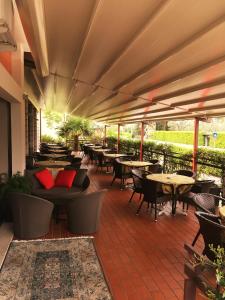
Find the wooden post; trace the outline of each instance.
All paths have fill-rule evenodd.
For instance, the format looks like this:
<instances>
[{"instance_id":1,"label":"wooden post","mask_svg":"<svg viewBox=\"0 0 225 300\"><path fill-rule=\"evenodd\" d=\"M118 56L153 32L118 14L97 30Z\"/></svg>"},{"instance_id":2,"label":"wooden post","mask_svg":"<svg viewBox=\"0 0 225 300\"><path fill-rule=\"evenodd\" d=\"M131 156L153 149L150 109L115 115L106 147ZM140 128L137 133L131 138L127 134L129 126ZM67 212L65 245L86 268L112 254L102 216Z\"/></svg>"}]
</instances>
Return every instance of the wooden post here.
<instances>
[{"instance_id":1,"label":"wooden post","mask_svg":"<svg viewBox=\"0 0 225 300\"><path fill-rule=\"evenodd\" d=\"M105 125L104 130L104 142L103 143L105 147L106 144L106 135L107 125Z\"/></svg>"},{"instance_id":2,"label":"wooden post","mask_svg":"<svg viewBox=\"0 0 225 300\"><path fill-rule=\"evenodd\" d=\"M118 132L117 145L117 153L119 153L120 141L120 124L118 124Z\"/></svg>"},{"instance_id":3,"label":"wooden post","mask_svg":"<svg viewBox=\"0 0 225 300\"><path fill-rule=\"evenodd\" d=\"M41 139L42 133L42 112L41 108L39 113L40 121L40 125L39 123L40 129L39 127L40 133L40 144L42 141L42 137Z\"/></svg>"},{"instance_id":4,"label":"wooden post","mask_svg":"<svg viewBox=\"0 0 225 300\"><path fill-rule=\"evenodd\" d=\"M193 150L193 161L192 168L193 172L197 172L197 156L198 146L198 142L199 126L199 119L197 118L195 118L194 129L194 133Z\"/></svg>"},{"instance_id":5,"label":"wooden post","mask_svg":"<svg viewBox=\"0 0 225 300\"><path fill-rule=\"evenodd\" d=\"M143 161L143 150L144 136L144 122L141 122L141 135L140 150L140 161Z\"/></svg>"}]
</instances>

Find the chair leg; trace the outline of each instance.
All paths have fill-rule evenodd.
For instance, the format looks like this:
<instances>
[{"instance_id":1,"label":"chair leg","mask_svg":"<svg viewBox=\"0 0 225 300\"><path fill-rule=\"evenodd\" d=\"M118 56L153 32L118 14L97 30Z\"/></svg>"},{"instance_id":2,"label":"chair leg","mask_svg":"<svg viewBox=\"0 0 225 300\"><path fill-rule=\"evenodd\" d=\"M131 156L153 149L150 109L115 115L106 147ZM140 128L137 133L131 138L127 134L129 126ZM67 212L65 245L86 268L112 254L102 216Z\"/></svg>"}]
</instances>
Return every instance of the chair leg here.
<instances>
[{"instance_id":1,"label":"chair leg","mask_svg":"<svg viewBox=\"0 0 225 300\"><path fill-rule=\"evenodd\" d=\"M156 223L157 219L157 204L155 202L155 220L154 220Z\"/></svg>"},{"instance_id":2,"label":"chair leg","mask_svg":"<svg viewBox=\"0 0 225 300\"><path fill-rule=\"evenodd\" d=\"M139 206L136 212L136 215L138 215L142 206L144 202L144 201L143 199Z\"/></svg>"},{"instance_id":3,"label":"chair leg","mask_svg":"<svg viewBox=\"0 0 225 300\"><path fill-rule=\"evenodd\" d=\"M185 279L184 286L184 298L182 299L187 300L195 300L196 298L196 285L194 281L194 280L187 278L189 279Z\"/></svg>"},{"instance_id":4,"label":"chair leg","mask_svg":"<svg viewBox=\"0 0 225 300\"><path fill-rule=\"evenodd\" d=\"M194 246L196 242L199 237L201 232L200 233L200 229L199 229L192 243L192 246Z\"/></svg>"},{"instance_id":5,"label":"chair leg","mask_svg":"<svg viewBox=\"0 0 225 300\"><path fill-rule=\"evenodd\" d=\"M112 185L113 184L115 180L115 175L111 183L111 187Z\"/></svg>"},{"instance_id":6,"label":"chair leg","mask_svg":"<svg viewBox=\"0 0 225 300\"><path fill-rule=\"evenodd\" d=\"M133 192L130 199L129 200L129 204L131 202L133 197L135 193L135 191L133 191Z\"/></svg>"}]
</instances>

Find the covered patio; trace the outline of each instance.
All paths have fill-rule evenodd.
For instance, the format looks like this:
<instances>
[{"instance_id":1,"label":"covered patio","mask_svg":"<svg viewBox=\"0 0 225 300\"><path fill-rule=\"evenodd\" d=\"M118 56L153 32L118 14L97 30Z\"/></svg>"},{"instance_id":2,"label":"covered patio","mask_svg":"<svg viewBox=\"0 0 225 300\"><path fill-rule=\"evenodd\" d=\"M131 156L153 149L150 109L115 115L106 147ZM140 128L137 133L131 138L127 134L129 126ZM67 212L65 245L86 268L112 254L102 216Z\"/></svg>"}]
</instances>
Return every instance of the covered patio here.
<instances>
[{"instance_id":1,"label":"covered patio","mask_svg":"<svg viewBox=\"0 0 225 300\"><path fill-rule=\"evenodd\" d=\"M225 116L225 6L224 0L177 1L129 0L66 0L0 0L0 52L0 188L17 172L25 175L37 167L48 167L75 171L73 175L84 174L82 184L75 183L74 176L70 187L85 196L106 188L100 219L100 228L93 234L95 247L114 300L184 299L184 281L187 277L184 273L185 252L183 244L191 244L200 227L191 202L186 216L176 213L176 207L182 211L179 195L175 193L171 211L160 215L158 222L146 209L146 200L137 217L137 209L140 203L138 194L129 202L132 192L131 187L121 180L121 185L116 179L111 186L113 175L105 172L105 166L115 173L115 160L107 159L107 152L119 159L119 163L131 169L138 168L137 163L147 163L143 168L150 172L143 179L142 184L153 173L167 176L167 181L179 168L193 172L188 184L194 186L198 173L198 163L219 169L221 179L225 169L223 159L218 166L214 161L203 162L198 154L198 135L200 122L210 122L211 118ZM87 154L82 146L76 149L63 142L56 145L42 142L43 128L42 118L46 112L54 119L54 113L62 113L64 124L75 116L99 123L103 127L104 133L99 145L91 141L94 145L87 145ZM152 122L164 122L172 120L192 120L194 125L193 155L185 160L159 146L157 150L144 143L145 126ZM61 205L61 194L56 190L53 201L44 190L42 199L52 203L48 207L50 216L54 205L54 216L51 220L49 232L40 238L44 240L77 236L68 229L66 207L59 211L55 207ZM130 153L120 138L122 125L136 123L140 129L140 140L136 149ZM2 247L2 262L13 235L12 229L2 232L6 238ZM110 140L106 134L110 125L117 125L117 138ZM194 249L201 254L205 243L200 235ZM158 172L149 171L155 158L162 169ZM105 158L102 163L99 158L100 151ZM224 193L219 189L214 194ZM1 222L5 221L5 216L1 216ZM94 154L90 149L95 146Z\"/></svg>"}]
</instances>

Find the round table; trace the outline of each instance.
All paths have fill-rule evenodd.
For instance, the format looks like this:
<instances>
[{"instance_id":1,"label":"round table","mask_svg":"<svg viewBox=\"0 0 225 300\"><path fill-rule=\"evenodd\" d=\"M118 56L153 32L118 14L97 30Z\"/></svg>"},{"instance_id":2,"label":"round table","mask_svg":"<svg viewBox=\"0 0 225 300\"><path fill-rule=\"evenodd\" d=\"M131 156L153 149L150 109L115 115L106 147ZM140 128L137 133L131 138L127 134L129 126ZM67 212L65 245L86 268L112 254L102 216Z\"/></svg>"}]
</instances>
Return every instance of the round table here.
<instances>
[{"instance_id":1,"label":"round table","mask_svg":"<svg viewBox=\"0 0 225 300\"><path fill-rule=\"evenodd\" d=\"M61 153L63 154L50 153L48 154L41 154L41 156L43 156L47 157L51 159L54 159L64 157L67 155L65 154Z\"/></svg>"},{"instance_id":2,"label":"round table","mask_svg":"<svg viewBox=\"0 0 225 300\"><path fill-rule=\"evenodd\" d=\"M49 145L48 148L51 149L61 149L65 147L61 146L53 146Z\"/></svg>"},{"instance_id":3,"label":"round table","mask_svg":"<svg viewBox=\"0 0 225 300\"><path fill-rule=\"evenodd\" d=\"M151 174L146 176L147 179L158 182L171 187L172 212L173 216L176 212L176 207L178 188L182 185L192 185L196 182L195 181L192 177L182 176L184 175L170 174Z\"/></svg>"},{"instance_id":4,"label":"round table","mask_svg":"<svg viewBox=\"0 0 225 300\"><path fill-rule=\"evenodd\" d=\"M126 157L128 155L124 154L121 153L122 154L118 153L104 153L104 156L107 158L112 158L113 159L122 157Z\"/></svg>"},{"instance_id":5,"label":"round table","mask_svg":"<svg viewBox=\"0 0 225 300\"><path fill-rule=\"evenodd\" d=\"M49 152L54 153L66 153L67 151L68 150L58 149L49 149Z\"/></svg>"},{"instance_id":6,"label":"round table","mask_svg":"<svg viewBox=\"0 0 225 300\"><path fill-rule=\"evenodd\" d=\"M98 149L95 148L91 150L95 151L93 152L104 152L111 151L111 149L97 148Z\"/></svg>"},{"instance_id":7,"label":"round table","mask_svg":"<svg viewBox=\"0 0 225 300\"><path fill-rule=\"evenodd\" d=\"M35 165L43 167L52 168L58 168L67 166L71 164L70 162L66 161L52 161L48 160L50 161L39 161L35 163Z\"/></svg>"},{"instance_id":8,"label":"round table","mask_svg":"<svg viewBox=\"0 0 225 300\"><path fill-rule=\"evenodd\" d=\"M139 161L131 161L127 160L129 161L121 161L120 163L129 167L136 168L142 167L146 167L152 165L152 163L151 162Z\"/></svg>"}]
</instances>

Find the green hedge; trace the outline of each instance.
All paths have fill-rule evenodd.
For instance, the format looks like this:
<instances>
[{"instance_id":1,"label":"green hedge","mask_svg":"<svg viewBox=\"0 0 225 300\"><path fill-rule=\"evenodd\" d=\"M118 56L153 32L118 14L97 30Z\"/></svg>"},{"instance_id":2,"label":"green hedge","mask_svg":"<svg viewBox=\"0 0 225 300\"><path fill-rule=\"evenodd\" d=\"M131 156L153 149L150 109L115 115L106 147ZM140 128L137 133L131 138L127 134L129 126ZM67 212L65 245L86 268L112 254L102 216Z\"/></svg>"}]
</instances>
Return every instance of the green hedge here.
<instances>
[{"instance_id":1,"label":"green hedge","mask_svg":"<svg viewBox=\"0 0 225 300\"><path fill-rule=\"evenodd\" d=\"M192 162L192 150L190 149L181 147L181 146L157 142L151 141L146 141L143 146L143 155L145 160L156 158L164 161L165 169L163 169L167 172L173 171L179 168L191 168ZM198 151L198 172L220 177L223 175L225 168L225 151L218 151L205 148L200 148ZM137 156L139 155L140 141L121 139L120 142L120 152L135 152ZM117 144L117 139L114 137L108 137L107 140L109 147L115 147ZM215 165L213 167L205 165L207 164Z\"/></svg>"},{"instance_id":2,"label":"green hedge","mask_svg":"<svg viewBox=\"0 0 225 300\"><path fill-rule=\"evenodd\" d=\"M194 135L193 131L155 131L150 133L150 138L153 140L168 142L179 143L191 145L193 144ZM214 140L212 134L210 134L210 142L209 146L214 147L214 146L218 148L225 148L225 132L218 132L218 136L214 144ZM200 146L205 144L204 143L203 132L199 132L199 137L198 141Z\"/></svg>"}]
</instances>

